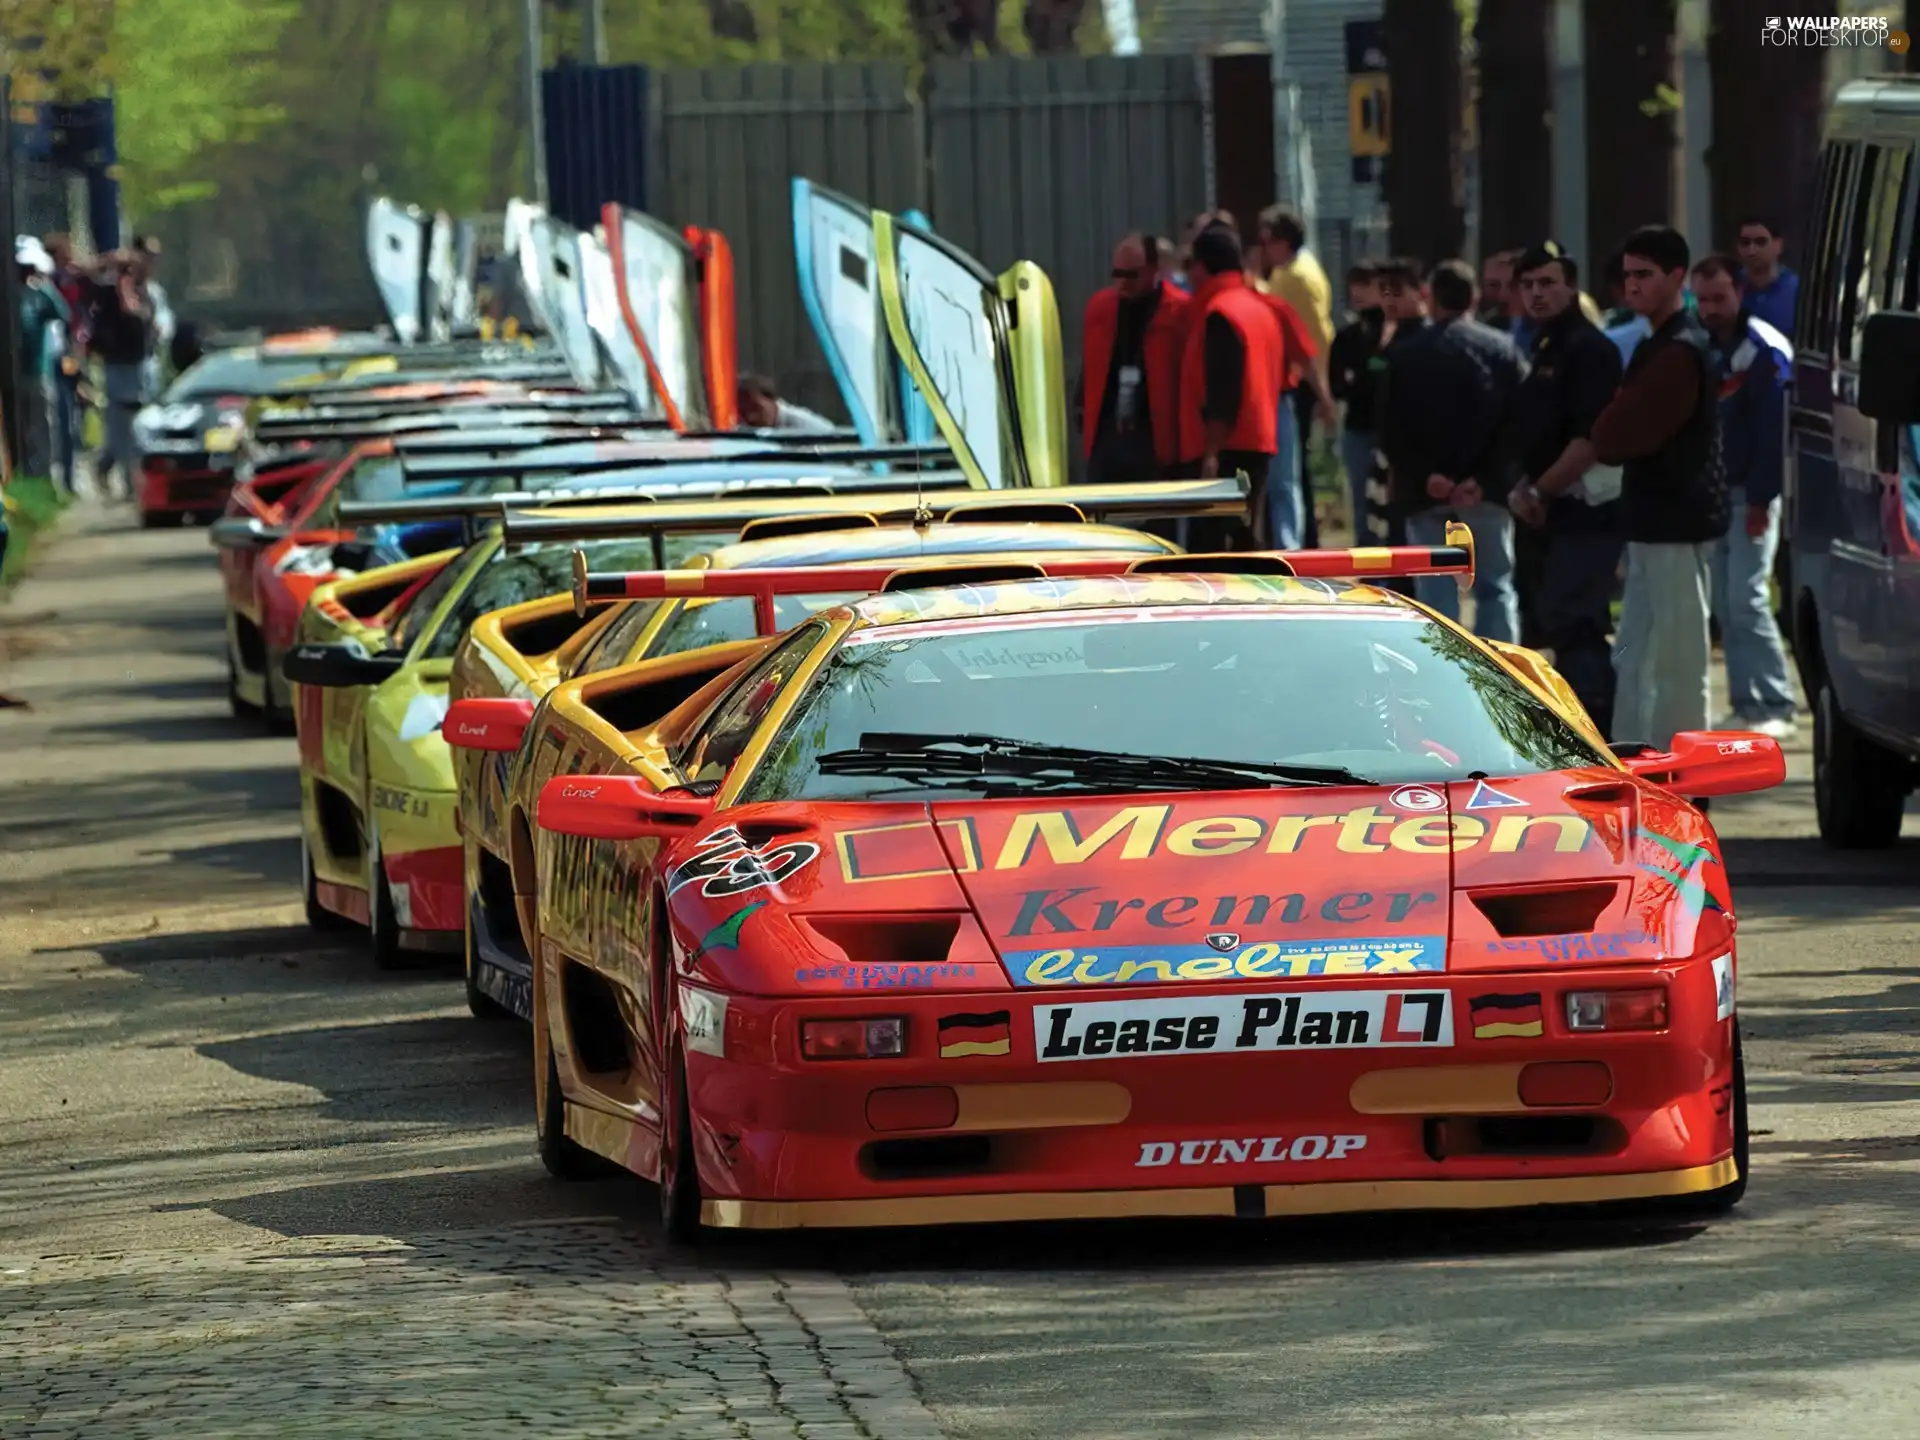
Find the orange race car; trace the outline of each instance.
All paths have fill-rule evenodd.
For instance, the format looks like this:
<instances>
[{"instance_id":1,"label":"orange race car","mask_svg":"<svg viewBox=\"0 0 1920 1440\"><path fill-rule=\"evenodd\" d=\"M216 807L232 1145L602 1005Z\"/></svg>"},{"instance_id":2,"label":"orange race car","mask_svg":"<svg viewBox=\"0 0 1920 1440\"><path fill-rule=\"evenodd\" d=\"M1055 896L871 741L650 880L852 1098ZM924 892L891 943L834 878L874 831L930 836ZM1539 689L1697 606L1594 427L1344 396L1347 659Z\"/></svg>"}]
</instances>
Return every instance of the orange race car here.
<instances>
[{"instance_id":1,"label":"orange race car","mask_svg":"<svg viewBox=\"0 0 1920 1440\"><path fill-rule=\"evenodd\" d=\"M898 573L870 567L581 576L580 599L750 595L768 629L782 595L884 590L757 643L638 664L559 685L538 708L521 750L544 770L530 855L513 873L520 927L534 950L535 1100L542 1157L562 1177L610 1160L657 1182L669 1231L1138 1215L1247 1217L1396 1208L1477 1208L1661 1197L1716 1209L1737 1202L1747 1182L1746 1090L1735 1013L1733 908L1713 829L1687 799L1778 784L1779 747L1760 735L1686 733L1668 753L1606 744L1537 660L1485 644L1409 600L1349 577L1471 570L1470 537L1456 526L1444 548L1098 561L1070 558Z\"/></svg>"}]
</instances>

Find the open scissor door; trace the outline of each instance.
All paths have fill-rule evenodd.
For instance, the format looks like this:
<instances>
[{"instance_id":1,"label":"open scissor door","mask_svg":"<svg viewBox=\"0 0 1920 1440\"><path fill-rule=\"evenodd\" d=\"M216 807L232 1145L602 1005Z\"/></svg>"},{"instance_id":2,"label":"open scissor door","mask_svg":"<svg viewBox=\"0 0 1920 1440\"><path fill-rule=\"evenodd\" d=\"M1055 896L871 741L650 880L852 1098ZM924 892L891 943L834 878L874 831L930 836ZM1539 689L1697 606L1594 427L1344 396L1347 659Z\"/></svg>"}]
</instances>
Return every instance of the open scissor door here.
<instances>
[{"instance_id":1,"label":"open scissor door","mask_svg":"<svg viewBox=\"0 0 1920 1440\"><path fill-rule=\"evenodd\" d=\"M372 275L396 337L404 344L415 344L423 338L422 322L430 221L417 207L402 206L385 196L373 200L368 209L366 242Z\"/></svg>"},{"instance_id":2,"label":"open scissor door","mask_svg":"<svg viewBox=\"0 0 1920 1440\"><path fill-rule=\"evenodd\" d=\"M620 317L665 416L676 430L709 428L713 423L702 360L700 285L695 251L681 235L652 217L609 204L603 210L603 226Z\"/></svg>"},{"instance_id":3,"label":"open scissor door","mask_svg":"<svg viewBox=\"0 0 1920 1440\"><path fill-rule=\"evenodd\" d=\"M883 304L889 332L961 467L975 487L994 489L1060 484L1065 470L1053 466L1045 449L1029 454L1029 442L1046 427L1022 425L1013 325L1023 312L1003 296L1003 283L954 245L883 212L874 212L874 226ZM1006 289L1018 293L1018 278L1010 271Z\"/></svg>"},{"instance_id":4,"label":"open scissor door","mask_svg":"<svg viewBox=\"0 0 1920 1440\"><path fill-rule=\"evenodd\" d=\"M600 390L608 381L600 344L588 321L578 230L543 213L534 212L526 222L525 247L520 253L522 276L529 290L540 295L539 306L549 331L565 359L576 383L582 390Z\"/></svg>"}]
</instances>

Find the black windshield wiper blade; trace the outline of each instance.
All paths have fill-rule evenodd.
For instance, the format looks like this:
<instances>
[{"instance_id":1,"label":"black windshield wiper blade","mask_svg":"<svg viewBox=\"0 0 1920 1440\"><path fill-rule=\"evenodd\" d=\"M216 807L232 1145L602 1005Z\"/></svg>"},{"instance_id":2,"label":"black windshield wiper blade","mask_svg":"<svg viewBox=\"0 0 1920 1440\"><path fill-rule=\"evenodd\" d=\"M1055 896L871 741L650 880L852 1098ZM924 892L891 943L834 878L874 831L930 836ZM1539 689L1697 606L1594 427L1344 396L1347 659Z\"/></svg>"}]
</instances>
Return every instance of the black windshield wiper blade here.
<instances>
[{"instance_id":1,"label":"black windshield wiper blade","mask_svg":"<svg viewBox=\"0 0 1920 1440\"><path fill-rule=\"evenodd\" d=\"M1030 775L1058 771L1062 778L1082 783L1095 774L1179 789L1260 786L1341 786L1373 783L1348 770L1329 766L1269 765L1173 756L1143 755L1002 739L978 734L939 735L908 732L868 732L856 750L831 752L818 758L821 769L829 773L897 773L902 770L947 774L989 774L1008 771Z\"/></svg>"}]
</instances>

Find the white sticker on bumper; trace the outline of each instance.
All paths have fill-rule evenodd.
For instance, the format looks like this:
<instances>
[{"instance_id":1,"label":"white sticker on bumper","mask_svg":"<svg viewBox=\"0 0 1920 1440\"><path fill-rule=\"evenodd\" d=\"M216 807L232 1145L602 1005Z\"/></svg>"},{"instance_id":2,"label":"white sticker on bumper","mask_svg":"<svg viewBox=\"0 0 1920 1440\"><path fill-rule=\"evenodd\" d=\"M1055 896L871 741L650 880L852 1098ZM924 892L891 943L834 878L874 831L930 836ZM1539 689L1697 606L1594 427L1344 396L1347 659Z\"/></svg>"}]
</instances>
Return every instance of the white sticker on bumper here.
<instances>
[{"instance_id":1,"label":"white sticker on bumper","mask_svg":"<svg viewBox=\"0 0 1920 1440\"><path fill-rule=\"evenodd\" d=\"M1736 1011L1734 966L1732 955L1728 954L1714 958L1711 962L1716 991L1717 1019L1723 1021L1734 1015Z\"/></svg>"},{"instance_id":2,"label":"white sticker on bumper","mask_svg":"<svg viewBox=\"0 0 1920 1440\"><path fill-rule=\"evenodd\" d=\"M1035 1049L1042 1062L1154 1055L1363 1048L1449 1047L1454 1044L1451 992L1369 990L1183 997L1157 1000L1045 1004L1034 1007Z\"/></svg>"},{"instance_id":3,"label":"white sticker on bumper","mask_svg":"<svg viewBox=\"0 0 1920 1440\"><path fill-rule=\"evenodd\" d=\"M687 1050L724 1058L725 1026L727 1000L726 996L685 986L680 991L682 1016Z\"/></svg>"}]
</instances>

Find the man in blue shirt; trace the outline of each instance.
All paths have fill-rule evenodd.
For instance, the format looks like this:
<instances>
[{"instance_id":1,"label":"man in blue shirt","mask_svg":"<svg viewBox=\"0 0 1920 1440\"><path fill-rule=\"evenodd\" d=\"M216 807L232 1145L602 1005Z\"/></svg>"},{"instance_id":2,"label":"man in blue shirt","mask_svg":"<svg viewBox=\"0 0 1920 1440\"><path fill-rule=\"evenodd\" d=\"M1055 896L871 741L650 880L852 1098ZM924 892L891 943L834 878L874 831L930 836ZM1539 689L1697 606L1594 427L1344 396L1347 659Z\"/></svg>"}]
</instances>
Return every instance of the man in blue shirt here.
<instances>
[{"instance_id":1,"label":"man in blue shirt","mask_svg":"<svg viewBox=\"0 0 1920 1440\"><path fill-rule=\"evenodd\" d=\"M1691 275L1699 313L1711 334L1719 371L1722 455L1733 519L1713 551L1710 596L1723 638L1731 711L1719 728L1754 730L1783 740L1795 733L1795 696L1769 590L1778 538L1786 395L1792 364L1792 345L1781 332L1748 309L1733 259L1711 254L1697 263Z\"/></svg>"},{"instance_id":2,"label":"man in blue shirt","mask_svg":"<svg viewBox=\"0 0 1920 1440\"><path fill-rule=\"evenodd\" d=\"M1791 342L1795 329L1798 283L1797 273L1780 263L1784 239L1769 220L1756 217L1742 220L1738 232L1738 247L1745 308L1748 314L1766 323Z\"/></svg>"}]
</instances>

